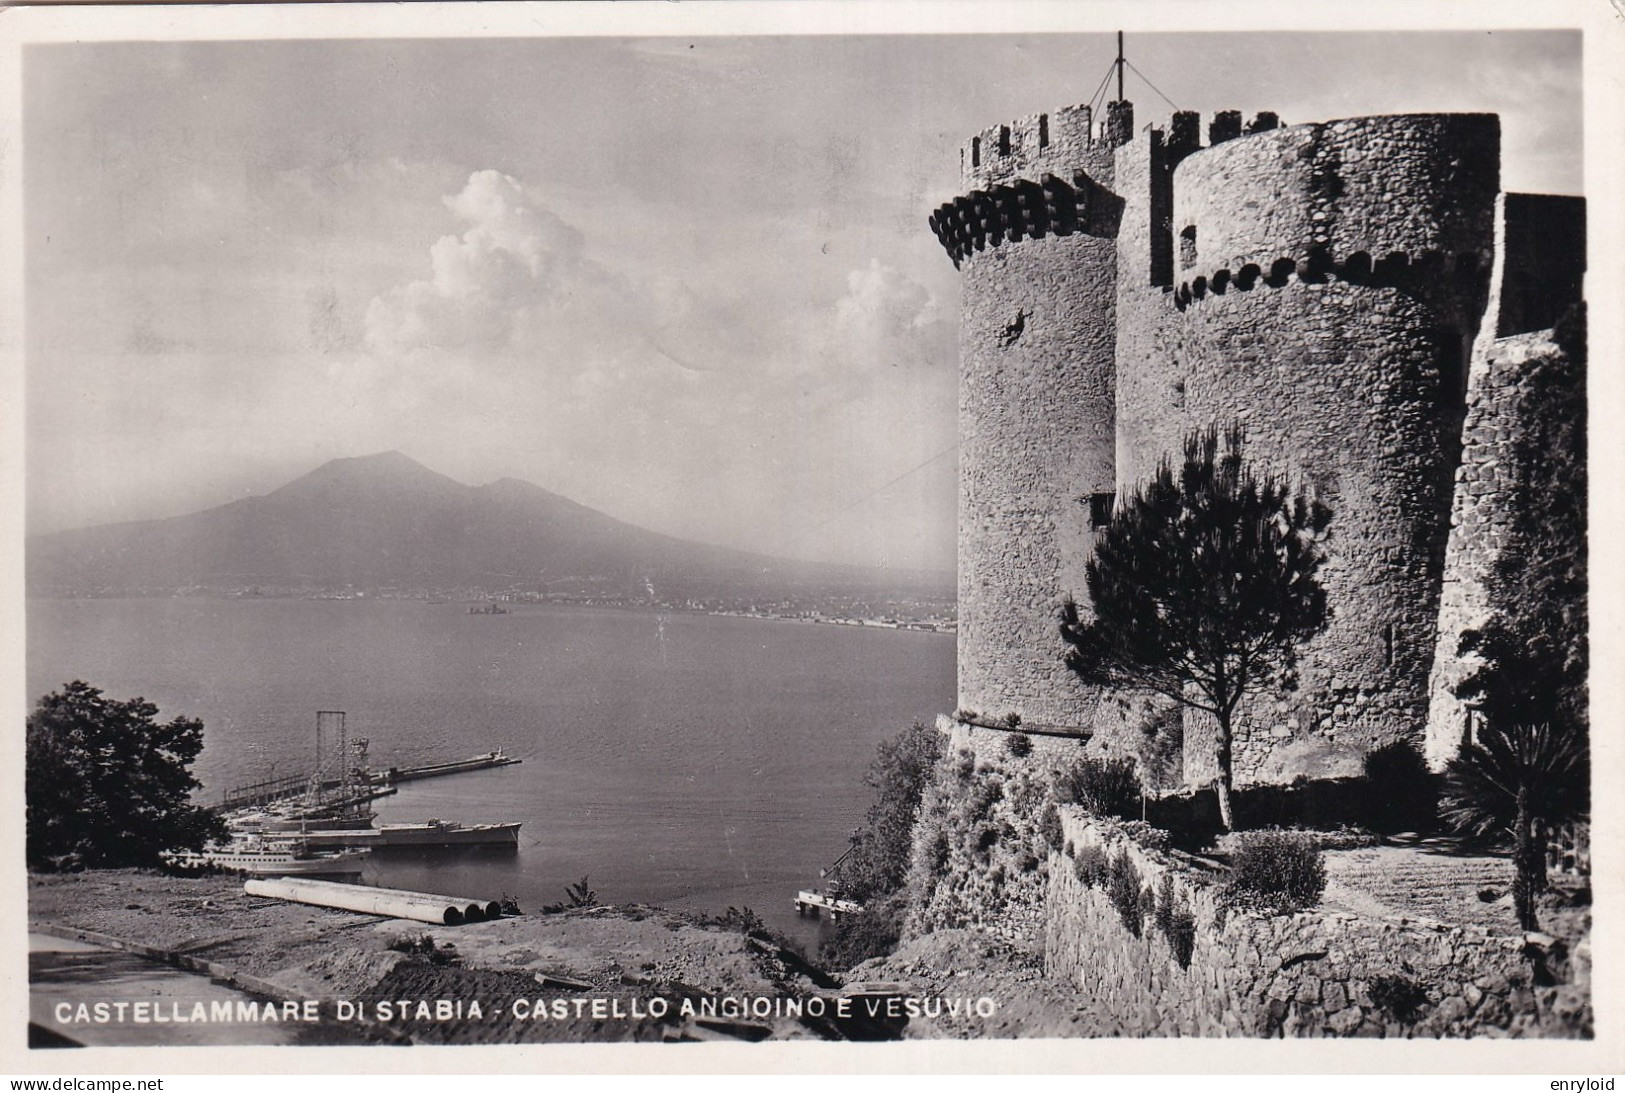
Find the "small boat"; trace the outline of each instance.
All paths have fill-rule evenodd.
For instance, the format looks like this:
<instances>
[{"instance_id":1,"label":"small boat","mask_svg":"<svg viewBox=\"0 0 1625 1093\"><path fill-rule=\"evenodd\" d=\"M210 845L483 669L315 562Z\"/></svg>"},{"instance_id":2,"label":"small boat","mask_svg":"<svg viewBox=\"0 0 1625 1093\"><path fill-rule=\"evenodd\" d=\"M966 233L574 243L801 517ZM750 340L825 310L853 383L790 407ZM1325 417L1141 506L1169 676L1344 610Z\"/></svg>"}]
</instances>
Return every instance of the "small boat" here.
<instances>
[{"instance_id":1,"label":"small boat","mask_svg":"<svg viewBox=\"0 0 1625 1093\"><path fill-rule=\"evenodd\" d=\"M359 875L362 871L362 863L371 851L364 848L313 850L303 840L293 839L271 841L258 837L244 837L222 844L209 844L201 851L168 851L161 856L167 863L180 870L215 868L261 876L326 875Z\"/></svg>"}]
</instances>

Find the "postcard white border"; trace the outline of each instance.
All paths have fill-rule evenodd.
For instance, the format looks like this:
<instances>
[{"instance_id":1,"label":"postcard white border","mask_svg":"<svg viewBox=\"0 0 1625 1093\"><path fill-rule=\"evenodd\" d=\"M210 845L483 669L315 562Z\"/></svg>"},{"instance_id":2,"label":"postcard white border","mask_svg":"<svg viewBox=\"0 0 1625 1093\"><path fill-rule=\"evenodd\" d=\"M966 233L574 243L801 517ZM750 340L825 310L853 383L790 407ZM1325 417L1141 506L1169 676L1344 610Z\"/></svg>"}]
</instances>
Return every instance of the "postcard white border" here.
<instances>
[{"instance_id":1,"label":"postcard white border","mask_svg":"<svg viewBox=\"0 0 1625 1093\"><path fill-rule=\"evenodd\" d=\"M434 38L550 35L915 34L1129 31L1579 29L1584 32L1585 190L1589 200L1593 747L1596 788L1593 937L1595 1041L1139 1040L931 1041L890 1044L771 1043L732 1045L516 1045L503 1047L83 1049L71 1052L27 1052L25 914L7 915L0 940L0 1074L754 1073L1546 1073L1567 1075L1625 1072L1625 743L1621 741L1624 564L1616 535L1621 493L1621 362L1625 362L1625 308L1617 306L1625 262L1625 2L1150 3L739 0L739 2L336 4L246 6L17 6L0 12L0 239L24 241L0 248L0 495L12 506L0 541L0 689L15 728L29 705L22 689L22 251L30 242L22 238L20 51L25 43L98 41L298 38ZM22 866L22 732L4 734L1 794L10 822L0 824L0 907L26 907L26 881Z\"/></svg>"}]
</instances>

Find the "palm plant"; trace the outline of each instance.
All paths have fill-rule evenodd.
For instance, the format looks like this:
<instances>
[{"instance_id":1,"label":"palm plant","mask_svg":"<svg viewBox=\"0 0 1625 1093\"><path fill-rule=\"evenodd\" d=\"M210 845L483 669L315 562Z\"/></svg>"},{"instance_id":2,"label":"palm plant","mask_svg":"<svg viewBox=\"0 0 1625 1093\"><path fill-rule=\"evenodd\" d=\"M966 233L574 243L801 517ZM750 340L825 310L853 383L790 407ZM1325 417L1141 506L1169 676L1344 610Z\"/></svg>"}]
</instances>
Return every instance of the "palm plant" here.
<instances>
[{"instance_id":1,"label":"palm plant","mask_svg":"<svg viewBox=\"0 0 1625 1093\"><path fill-rule=\"evenodd\" d=\"M1584 732L1554 729L1550 723L1514 723L1507 726L1487 726L1477 741L1468 743L1448 767L1440 815L1461 833L1480 838L1499 838L1504 832L1512 836L1515 874L1513 886L1514 904L1521 929L1538 930L1534 899L1547 888L1545 837L1550 825L1585 814L1589 807L1589 751Z\"/></svg>"}]
</instances>

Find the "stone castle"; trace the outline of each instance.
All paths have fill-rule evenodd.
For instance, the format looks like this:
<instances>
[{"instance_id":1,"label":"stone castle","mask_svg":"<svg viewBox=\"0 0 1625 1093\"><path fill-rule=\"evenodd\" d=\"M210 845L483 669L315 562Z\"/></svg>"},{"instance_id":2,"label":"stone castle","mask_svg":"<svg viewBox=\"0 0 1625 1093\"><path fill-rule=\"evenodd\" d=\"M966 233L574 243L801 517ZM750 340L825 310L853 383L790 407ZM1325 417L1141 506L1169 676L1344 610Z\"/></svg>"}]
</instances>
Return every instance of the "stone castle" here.
<instances>
[{"instance_id":1,"label":"stone castle","mask_svg":"<svg viewBox=\"0 0 1625 1093\"><path fill-rule=\"evenodd\" d=\"M1374 116L1298 126L1221 111L1205 127L1196 113L1175 113L1166 127L1135 130L1132 103L1111 102L1100 125L1087 107L1070 107L991 127L962 148L963 193L932 213L929 224L963 277L961 318L958 698L961 723L1018 723L1033 739L1112 751L1130 741L1136 713L1085 688L1064 664L1057 614L1069 596L1086 612L1085 566L1118 496L1133 490L1199 426L1242 424L1250 458L1312 488L1332 510L1323 575L1334 617L1301 652L1298 689L1250 698L1237 725L1234 767L1238 783L1353 774L1373 747L1408 739L1440 765L1471 731L1471 713L1454 700L1458 637L1487 610L1485 582L1506 527L1507 445L1528 423L1518 369L1554 346L1544 334L1581 296L1585 262L1584 199L1501 192L1499 118L1485 114ZM1206 782L1212 763L1196 714L1185 713L1184 781Z\"/></svg>"}]
</instances>

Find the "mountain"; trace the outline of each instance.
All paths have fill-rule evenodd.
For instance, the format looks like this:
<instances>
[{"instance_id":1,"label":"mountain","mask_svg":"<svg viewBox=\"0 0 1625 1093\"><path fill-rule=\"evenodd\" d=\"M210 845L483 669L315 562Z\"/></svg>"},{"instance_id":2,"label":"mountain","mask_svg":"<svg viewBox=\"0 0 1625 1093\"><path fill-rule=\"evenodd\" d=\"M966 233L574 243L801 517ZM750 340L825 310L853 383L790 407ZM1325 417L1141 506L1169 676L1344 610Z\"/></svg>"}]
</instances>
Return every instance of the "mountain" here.
<instances>
[{"instance_id":1,"label":"mountain","mask_svg":"<svg viewBox=\"0 0 1625 1093\"><path fill-rule=\"evenodd\" d=\"M920 572L879 574L865 569L777 559L670 537L628 524L512 477L473 488L436 473L396 451L367 457L335 460L275 491L189 515L32 536L28 541L28 583L31 594L152 594L185 589L295 591L329 590L600 591L613 596L671 599L827 593L951 596L951 577Z\"/></svg>"}]
</instances>

